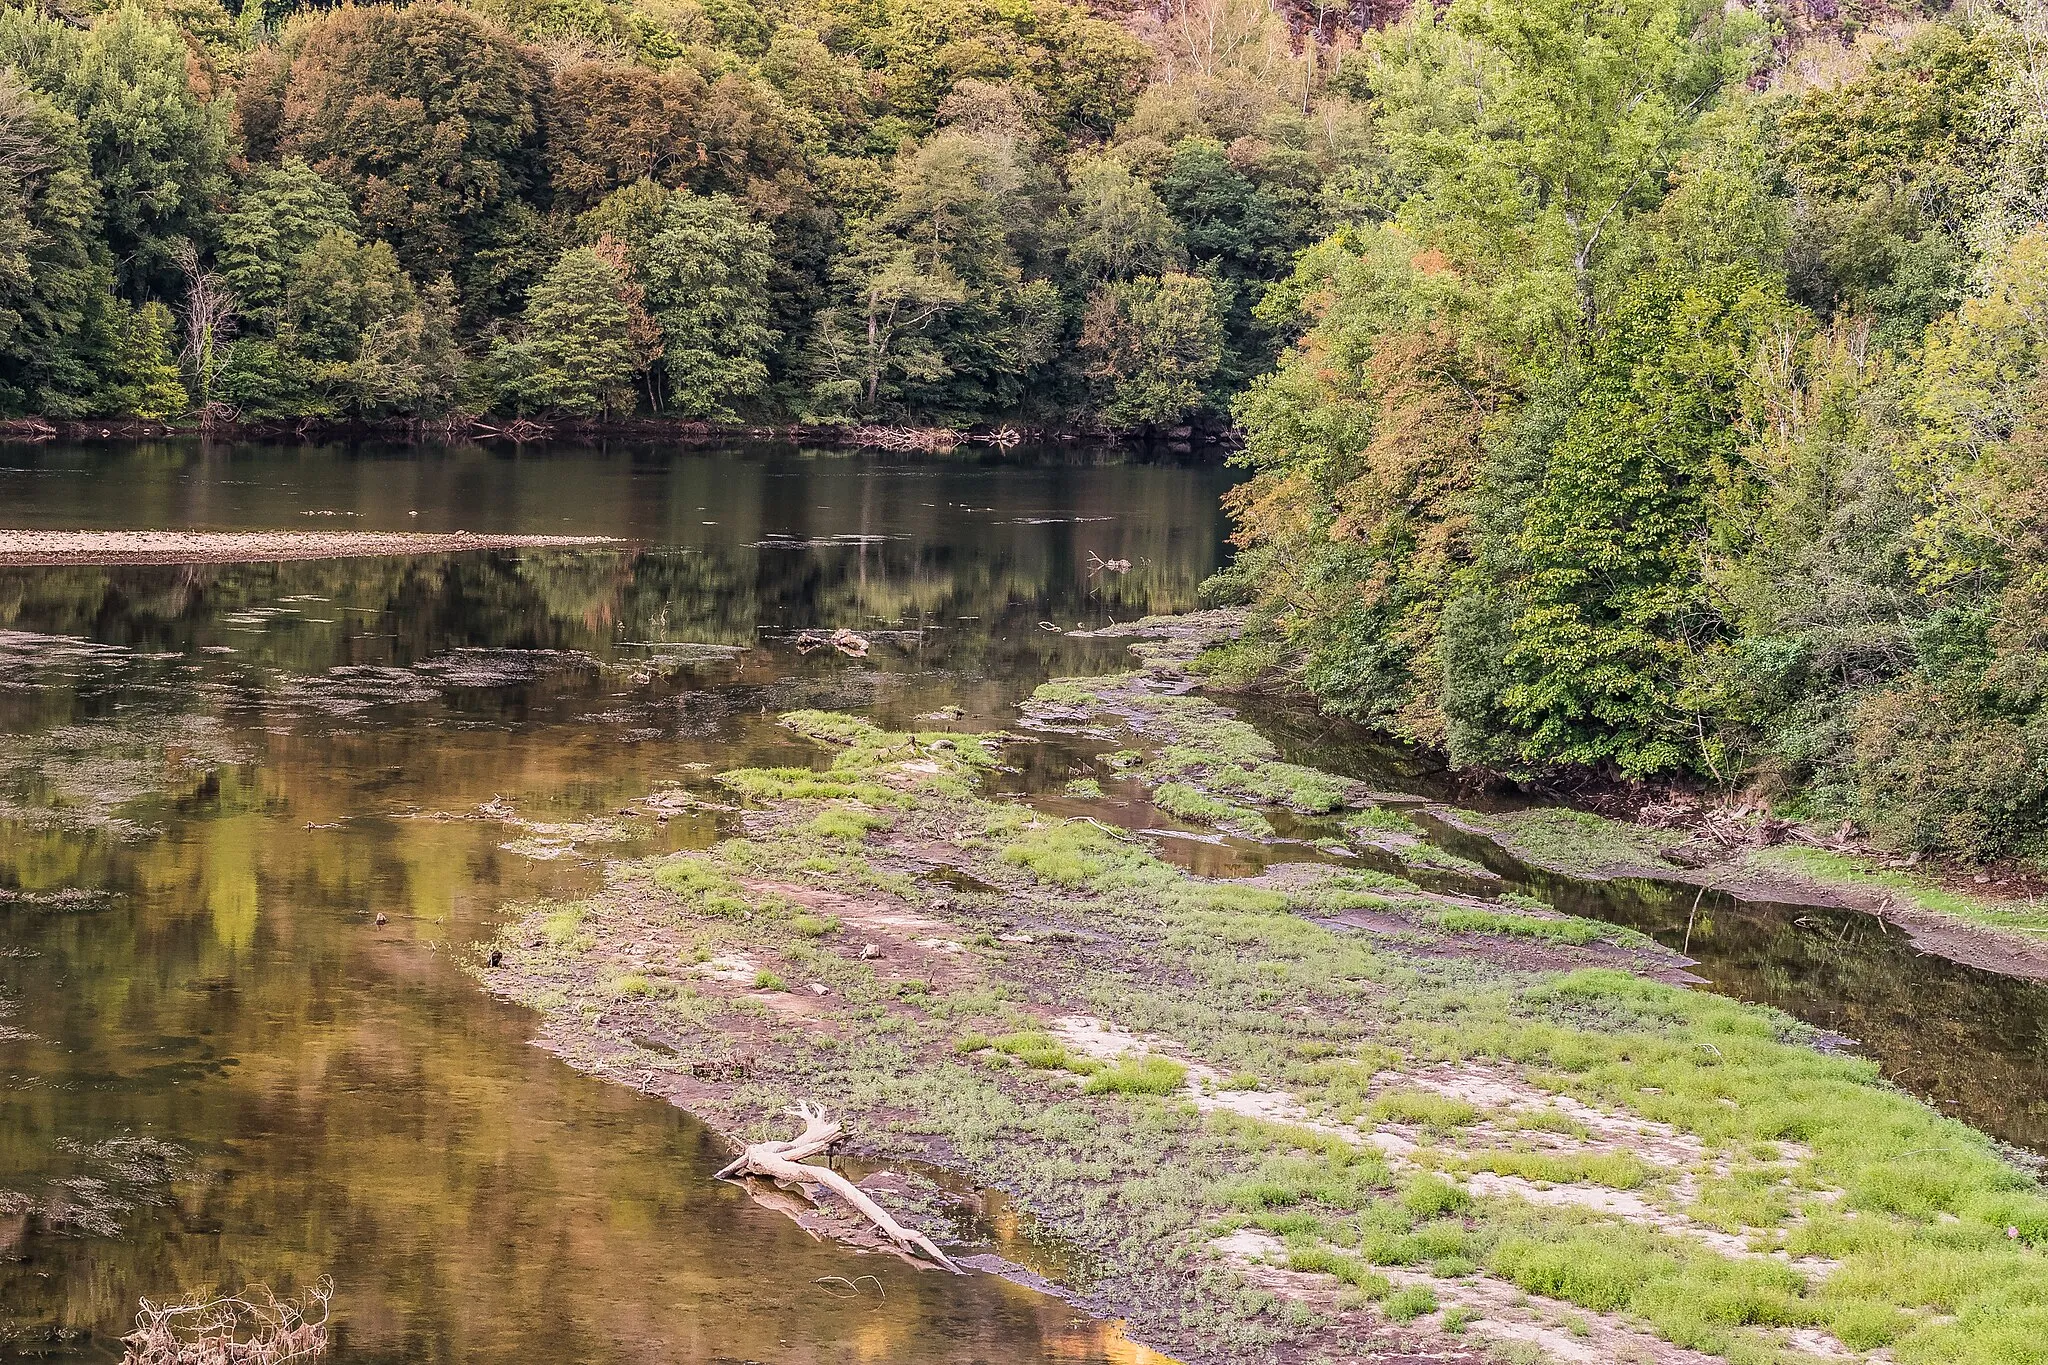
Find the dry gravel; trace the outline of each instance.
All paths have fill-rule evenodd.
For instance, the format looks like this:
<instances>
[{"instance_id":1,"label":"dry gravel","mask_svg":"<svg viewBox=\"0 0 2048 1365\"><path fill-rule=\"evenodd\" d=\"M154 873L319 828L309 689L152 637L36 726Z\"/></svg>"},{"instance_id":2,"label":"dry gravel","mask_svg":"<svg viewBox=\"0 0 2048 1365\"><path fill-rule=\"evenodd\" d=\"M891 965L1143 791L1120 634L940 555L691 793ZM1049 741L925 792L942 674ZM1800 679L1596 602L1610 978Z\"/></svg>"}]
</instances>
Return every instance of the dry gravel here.
<instances>
[{"instance_id":1,"label":"dry gravel","mask_svg":"<svg viewBox=\"0 0 2048 1365\"><path fill-rule=\"evenodd\" d=\"M26 565L213 564L450 553L483 549L593 547L620 543L609 537L521 535L482 535L469 532L429 533L349 531L321 532L64 531L0 530L0 566Z\"/></svg>"}]
</instances>

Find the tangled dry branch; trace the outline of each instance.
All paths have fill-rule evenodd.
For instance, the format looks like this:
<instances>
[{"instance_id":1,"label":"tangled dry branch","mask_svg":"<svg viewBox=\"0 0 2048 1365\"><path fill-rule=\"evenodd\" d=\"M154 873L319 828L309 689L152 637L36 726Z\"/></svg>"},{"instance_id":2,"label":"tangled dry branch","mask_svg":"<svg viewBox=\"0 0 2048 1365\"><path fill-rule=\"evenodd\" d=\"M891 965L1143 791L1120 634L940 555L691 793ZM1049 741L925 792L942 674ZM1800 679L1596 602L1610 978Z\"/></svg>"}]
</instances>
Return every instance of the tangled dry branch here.
<instances>
[{"instance_id":1,"label":"tangled dry branch","mask_svg":"<svg viewBox=\"0 0 2048 1365\"><path fill-rule=\"evenodd\" d=\"M327 1325L334 1284L324 1276L307 1291L303 1299L279 1299L267 1286L251 1286L235 1296L197 1296L184 1302L160 1304L142 1298L135 1331L124 1338L123 1365L276 1365L323 1356L328 1346Z\"/></svg>"}]
</instances>

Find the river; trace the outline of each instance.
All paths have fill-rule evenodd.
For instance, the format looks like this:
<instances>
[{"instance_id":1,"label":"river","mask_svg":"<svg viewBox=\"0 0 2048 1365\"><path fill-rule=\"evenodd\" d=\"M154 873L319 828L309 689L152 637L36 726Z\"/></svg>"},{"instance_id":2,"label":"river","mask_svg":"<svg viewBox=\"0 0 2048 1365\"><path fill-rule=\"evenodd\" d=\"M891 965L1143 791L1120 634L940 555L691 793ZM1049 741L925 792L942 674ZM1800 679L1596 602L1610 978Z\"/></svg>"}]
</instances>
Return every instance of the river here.
<instances>
[{"instance_id":1,"label":"river","mask_svg":"<svg viewBox=\"0 0 2048 1365\"><path fill-rule=\"evenodd\" d=\"M622 547L196 567L0 568L0 1358L115 1360L139 1296L174 1297L199 1286L335 1280L338 1361L1137 1362L1159 1359L1054 1298L985 1274L957 1280L822 1244L710 1174L723 1154L687 1114L577 1073L525 1043L531 1020L479 992L460 960L521 898L575 892L601 873L545 834L474 817L509 808L539 823L593 820L690 771L800 756L772 717L798 705L859 709L894 725L946 705L994 726L1043 678L1124 666L1123 642L1075 640L1062 631L1188 607L1227 551L1217 499L1232 477L1215 465L1075 449L900 458L782 448L243 446L172 444L0 448L0 525L48 528L402 530L619 536ZM1706 916L1688 915L1689 887L1572 884L1444 837L1554 903L1689 942L1712 985L1856 1036L1900 1081L2012 1142L2048 1148L2048 989L1928 959L1860 918L1710 899ZM1395 783L1414 778L1398 754L1278 712L1258 720L1305 758ZM1062 1261L991 1198L988 1218L961 1232L1052 1274ZM623 822L622 854L706 844L718 833L707 816ZM846 627L868 638L866 658L805 646L799 632Z\"/></svg>"},{"instance_id":2,"label":"river","mask_svg":"<svg viewBox=\"0 0 2048 1365\"><path fill-rule=\"evenodd\" d=\"M588 886L598 870L461 815L495 799L539 821L600 816L688 770L795 752L771 718L794 705L854 707L902 718L948 704L995 724L1044 677L1119 665L1121 646L1074 641L1053 630L1187 607L1222 552L1218 468L1080 454L962 455L919 463L791 450L261 448L181 444L0 451L0 522L16 527L481 531L623 536L632 550L509 552L236 566L0 569L0 1356L115 1360L141 1294L163 1299L209 1284L336 1282L338 1361L1137 1362L1145 1353L1055 1299L982 1274L961 1281L827 1246L708 1175L724 1157L686 1114L581 1075L525 1043L531 1021L479 992L456 958L519 898ZM865 660L797 648L806 627L860 629L873 643ZM620 851L710 842L710 822L678 817ZM1017 1241L1011 1259L1057 1256Z\"/></svg>"}]
</instances>

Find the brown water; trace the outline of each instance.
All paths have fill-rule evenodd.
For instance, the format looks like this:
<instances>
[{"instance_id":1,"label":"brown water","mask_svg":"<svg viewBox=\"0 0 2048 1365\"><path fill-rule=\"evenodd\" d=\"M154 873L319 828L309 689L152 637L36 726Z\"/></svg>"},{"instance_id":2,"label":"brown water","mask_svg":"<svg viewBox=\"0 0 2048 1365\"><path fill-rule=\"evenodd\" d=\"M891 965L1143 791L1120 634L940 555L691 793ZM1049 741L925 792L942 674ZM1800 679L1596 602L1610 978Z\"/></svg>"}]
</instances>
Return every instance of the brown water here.
<instances>
[{"instance_id":1,"label":"brown water","mask_svg":"<svg viewBox=\"0 0 2048 1365\"><path fill-rule=\"evenodd\" d=\"M37 527L464 530L622 535L629 549L208 567L0 569L0 1358L113 1359L140 1296L173 1297L200 1286L336 1280L336 1359L348 1361L1136 1362L1148 1354L1055 1299L986 1274L958 1280L820 1243L709 1174L723 1158L700 1125L669 1107L582 1076L525 1043L531 1019L477 991L456 959L519 899L587 886L597 867L491 820L426 818L498 801L537 821L588 820L691 772L798 753L771 717L797 705L859 707L898 721L945 704L995 723L1043 677L1122 665L1122 645L1072 641L1050 629L1186 608L1221 554L1220 470L1079 452L905 462L798 450L411 450L158 446L0 449L0 525ZM974 1235L1016 1261L1058 1266L995 1201ZM625 821L625 852L708 842L707 820ZM869 659L795 649L793 631L844 625L871 634Z\"/></svg>"}]
</instances>

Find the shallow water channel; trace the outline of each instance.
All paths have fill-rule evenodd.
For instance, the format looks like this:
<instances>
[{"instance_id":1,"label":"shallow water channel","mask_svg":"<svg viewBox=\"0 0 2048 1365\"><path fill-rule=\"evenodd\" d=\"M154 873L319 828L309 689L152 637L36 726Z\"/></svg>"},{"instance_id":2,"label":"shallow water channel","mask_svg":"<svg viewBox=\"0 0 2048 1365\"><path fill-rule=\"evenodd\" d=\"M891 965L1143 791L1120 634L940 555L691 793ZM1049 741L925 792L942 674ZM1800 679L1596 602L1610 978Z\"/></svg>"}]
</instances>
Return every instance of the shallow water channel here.
<instances>
[{"instance_id":1,"label":"shallow water channel","mask_svg":"<svg viewBox=\"0 0 2048 1365\"><path fill-rule=\"evenodd\" d=\"M985 1274L958 1280L822 1244L710 1174L723 1157L702 1127L668 1106L584 1076L525 1043L531 1019L479 992L459 960L520 898L576 892L598 876L588 841L472 816L508 810L542 825L600 820L664 783L734 764L806 759L772 717L798 705L859 709L895 725L948 705L968 724L1000 725L1039 680L1125 666L1125 641L1070 639L1061 630L1187 608L1224 553L1220 468L1083 451L980 453L917 461L790 449L235 447L173 445L0 447L0 525L12 527L471 531L622 536L628 546L233 566L0 568L0 1358L115 1359L139 1296L174 1297L196 1286L336 1281L336 1358L343 1361L1136 1362L1158 1359L1054 1298ZM2048 991L1900 953L1857 920L1711 900L1690 945L1713 984L1859 1037L1902 1081L2013 1141L2048 1147ZM1486 848L1458 848L1574 909L1673 936L1671 890L1547 881ZM1398 754L1349 749L1281 717L1274 730L1310 760L1424 788ZM616 854L706 844L718 832L707 817L617 820ZM1061 1260L991 1199L986 1220L962 1232L1053 1275ZM845 626L871 640L866 659L798 647L797 631Z\"/></svg>"}]
</instances>

